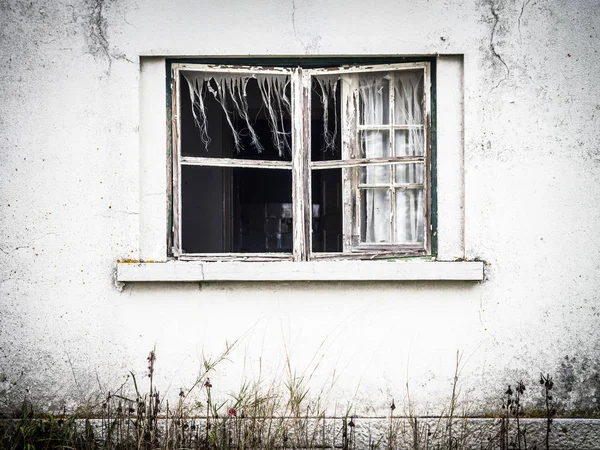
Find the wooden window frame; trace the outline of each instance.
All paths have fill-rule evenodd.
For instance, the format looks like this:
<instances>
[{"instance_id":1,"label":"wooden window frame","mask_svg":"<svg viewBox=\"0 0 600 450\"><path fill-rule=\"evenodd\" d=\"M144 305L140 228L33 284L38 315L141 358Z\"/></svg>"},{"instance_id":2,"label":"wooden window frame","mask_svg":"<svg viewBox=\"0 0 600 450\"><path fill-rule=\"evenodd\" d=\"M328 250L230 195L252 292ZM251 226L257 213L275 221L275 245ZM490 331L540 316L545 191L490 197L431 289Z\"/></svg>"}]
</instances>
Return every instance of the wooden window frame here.
<instances>
[{"instance_id":1,"label":"wooden window frame","mask_svg":"<svg viewBox=\"0 0 600 450\"><path fill-rule=\"evenodd\" d=\"M172 157L168 172L172 182L172 200L169 206L172 211L172 233L169 237L172 255L175 259L213 261L294 261L358 259L383 259L432 255L432 165L431 82L430 62L403 62L402 63L348 66L334 68L319 68L239 66L187 63L175 63L171 65L171 141ZM221 73L259 74L289 74L291 79L292 161L246 160L227 158L181 156L180 120L181 115L179 75L182 70ZM183 165L194 165L214 167L247 167L278 170L292 170L293 249L292 253L187 253L182 251L181 220L181 169ZM312 80L314 76L338 74L342 77L351 77L360 73L390 71L395 72L419 69L424 71L423 115L424 145L423 156L400 156L367 159L359 157L360 146L359 133L370 126L358 124L359 102L357 84L342 83L341 121L342 125L342 159L329 161L311 161L310 155L311 131L310 123ZM424 163L424 182L411 188L423 188L424 220L424 242L420 244L369 244L360 242L360 168L365 166L407 164L411 163ZM342 169L343 215L343 252L313 252L311 246L312 239L311 170L336 169ZM390 144L394 149L395 130L406 129L411 126L393 124L393 101L394 89L390 89ZM394 193L394 188L411 186L395 186L392 178L389 188ZM379 125L372 129L384 129Z\"/></svg>"}]
</instances>

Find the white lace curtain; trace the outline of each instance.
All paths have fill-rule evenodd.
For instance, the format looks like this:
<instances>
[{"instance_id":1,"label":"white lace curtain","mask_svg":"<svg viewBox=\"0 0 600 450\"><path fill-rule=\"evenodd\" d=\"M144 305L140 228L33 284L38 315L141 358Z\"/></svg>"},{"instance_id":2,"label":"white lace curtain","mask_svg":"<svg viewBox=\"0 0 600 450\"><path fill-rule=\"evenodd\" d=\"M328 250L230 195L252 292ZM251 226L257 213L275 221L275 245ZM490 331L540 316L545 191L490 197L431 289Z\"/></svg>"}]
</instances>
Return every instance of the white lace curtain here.
<instances>
[{"instance_id":1,"label":"white lace curtain","mask_svg":"<svg viewBox=\"0 0 600 450\"><path fill-rule=\"evenodd\" d=\"M423 71L402 71L384 74L378 73L360 75L359 80L360 106L360 123L378 129L361 131L362 157L371 158L402 156L424 156L423 101ZM409 189L406 185L424 184L424 163L410 163L410 164L374 165L361 168L361 183L362 241L368 243L402 243L423 242L424 234L424 197L422 188ZM411 127L393 128L397 125L414 125ZM393 88L393 97L389 92Z\"/></svg>"}]
</instances>

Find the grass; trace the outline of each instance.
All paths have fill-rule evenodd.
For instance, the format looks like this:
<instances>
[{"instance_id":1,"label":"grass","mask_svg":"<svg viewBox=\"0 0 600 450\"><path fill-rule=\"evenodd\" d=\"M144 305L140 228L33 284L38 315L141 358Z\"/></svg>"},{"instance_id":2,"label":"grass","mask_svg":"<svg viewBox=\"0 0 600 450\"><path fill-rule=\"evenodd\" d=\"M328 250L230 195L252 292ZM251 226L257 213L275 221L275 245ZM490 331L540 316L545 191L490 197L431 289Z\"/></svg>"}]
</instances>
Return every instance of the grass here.
<instances>
[{"instance_id":1,"label":"grass","mask_svg":"<svg viewBox=\"0 0 600 450\"><path fill-rule=\"evenodd\" d=\"M498 418L478 422L468 418L468 411L461 405L459 379L463 367L461 356L457 351L452 387L447 406L436 418L423 418L416 415L407 383L407 400L400 415L393 399L382 431L371 418L353 416L351 403L340 416L328 416L325 407L328 393L325 387L315 394L310 389L315 369L297 372L287 357L285 381L264 380L244 381L237 392L231 394L227 400L221 401L213 397L213 382L209 376L219 364L228 359L236 343L226 344L224 351L216 358L203 358L201 372L189 388L180 390L178 399L173 405L163 398L154 381L156 350L152 349L147 358L148 391L142 392L139 381L132 371L120 389L108 393L97 416L87 417L37 413L24 401L16 419L0 421L0 450L64 449L143 450L192 449L205 450L296 449L437 450L488 449L549 450L552 436L552 421L556 411L551 393L553 382L549 375L541 375L542 397L546 407L545 430L542 442L532 444L526 425L522 423L525 386L521 381L504 393L503 412Z\"/></svg>"}]
</instances>

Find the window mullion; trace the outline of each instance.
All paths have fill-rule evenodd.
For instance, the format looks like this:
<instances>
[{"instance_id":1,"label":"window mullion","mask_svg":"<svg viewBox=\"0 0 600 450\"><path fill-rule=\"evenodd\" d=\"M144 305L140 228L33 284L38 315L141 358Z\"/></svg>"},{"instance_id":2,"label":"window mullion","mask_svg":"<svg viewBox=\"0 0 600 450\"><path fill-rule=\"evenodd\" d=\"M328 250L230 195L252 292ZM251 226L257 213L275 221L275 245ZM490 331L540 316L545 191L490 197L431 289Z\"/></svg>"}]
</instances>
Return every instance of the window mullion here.
<instances>
[{"instance_id":1,"label":"window mullion","mask_svg":"<svg viewBox=\"0 0 600 450\"><path fill-rule=\"evenodd\" d=\"M395 122L395 88L394 90L395 82L395 77L393 71L390 75L389 84L389 121L390 129L389 127L390 139L389 138L390 146L390 157L395 156L395 132L393 125ZM394 188L395 182L396 166L390 165L390 199L391 203L390 208L390 242L394 243L395 233L395 224L396 220L395 216L396 212L396 189Z\"/></svg>"},{"instance_id":2,"label":"window mullion","mask_svg":"<svg viewBox=\"0 0 600 450\"><path fill-rule=\"evenodd\" d=\"M359 121L358 112L359 97L358 74L349 74L342 77L342 96L341 100L342 130L342 160L350 160L360 158L359 150L358 127ZM357 167L343 167L342 173L343 227L343 251L348 252L359 244L360 238L360 200L361 194L358 188L360 171Z\"/></svg>"},{"instance_id":3,"label":"window mullion","mask_svg":"<svg viewBox=\"0 0 600 450\"><path fill-rule=\"evenodd\" d=\"M311 193L309 162L310 134L310 75L303 73L302 68L295 68L292 74L292 188L293 218L293 257L295 261L307 261L310 250L311 222Z\"/></svg>"},{"instance_id":4,"label":"window mullion","mask_svg":"<svg viewBox=\"0 0 600 450\"><path fill-rule=\"evenodd\" d=\"M181 212L181 166L180 162L181 156L181 109L180 94L181 90L179 81L180 73L178 69L173 69L172 74L172 112L172 137L173 142L172 149L172 155L173 187L172 191L173 217L173 243L172 251L174 256L177 257L182 253Z\"/></svg>"},{"instance_id":5,"label":"window mullion","mask_svg":"<svg viewBox=\"0 0 600 450\"><path fill-rule=\"evenodd\" d=\"M430 72L430 68L429 64L425 64L424 70L423 87L423 96L422 100L423 104L424 150L425 157L424 174L423 204L424 210L424 247L429 255L432 251L432 242L433 232L431 223L432 217L431 218L432 211L431 206L432 202L431 195L432 158L431 151L431 132L430 91L431 87Z\"/></svg>"}]
</instances>

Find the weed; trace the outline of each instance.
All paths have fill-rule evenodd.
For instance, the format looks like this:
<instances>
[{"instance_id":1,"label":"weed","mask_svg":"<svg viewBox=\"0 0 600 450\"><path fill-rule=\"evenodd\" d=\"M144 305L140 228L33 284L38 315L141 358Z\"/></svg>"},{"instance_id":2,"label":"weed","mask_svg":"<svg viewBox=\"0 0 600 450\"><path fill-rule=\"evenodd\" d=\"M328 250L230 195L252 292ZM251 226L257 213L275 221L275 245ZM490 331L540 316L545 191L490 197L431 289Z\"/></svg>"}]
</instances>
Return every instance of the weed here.
<instances>
[{"instance_id":1,"label":"weed","mask_svg":"<svg viewBox=\"0 0 600 450\"><path fill-rule=\"evenodd\" d=\"M314 398L309 388L315 368L301 372L294 370L288 356L286 363L286 380L266 382L260 375L257 381L244 381L237 392L231 394L227 401L218 401L213 394L213 381L209 376L218 365L229 357L235 343L226 347L222 354L215 358L203 358L201 371L190 388L181 390L174 406L162 398L154 380L157 349L152 349L147 358L148 392L142 392L135 374L131 371L123 384L113 392L108 393L96 418L35 413L29 403L24 401L18 419L0 422L0 450L35 449L130 450L158 450L177 449L220 450L331 449L354 450L365 448L369 450L461 450L466 449L493 450L536 450L536 445L529 447L523 404L526 388L522 380L508 387L503 396L503 412L499 420L473 421L461 405L459 380L463 366L461 355L457 352L452 387L447 407L438 417L418 417L407 385L405 415L398 416L396 402L392 398L384 432L373 437L370 422L362 422L349 403L341 417L327 417L324 405L327 393L323 388ZM550 435L556 410L552 392L554 384L550 375L540 375L545 407L545 449L550 450ZM202 399L192 403L192 397Z\"/></svg>"},{"instance_id":2,"label":"weed","mask_svg":"<svg viewBox=\"0 0 600 450\"><path fill-rule=\"evenodd\" d=\"M556 414L556 410L551 392L554 385L553 381L549 374L546 375L540 374L540 378L539 382L543 387L543 393L545 405L546 415L546 425L545 442L546 450L550 449L549 442L550 436L553 419Z\"/></svg>"}]
</instances>

